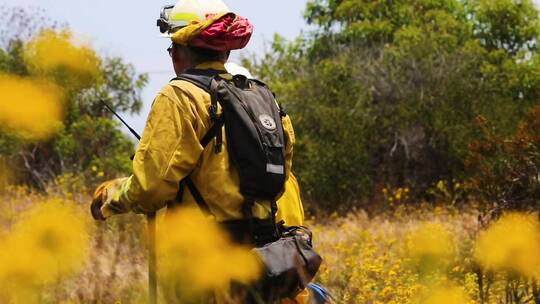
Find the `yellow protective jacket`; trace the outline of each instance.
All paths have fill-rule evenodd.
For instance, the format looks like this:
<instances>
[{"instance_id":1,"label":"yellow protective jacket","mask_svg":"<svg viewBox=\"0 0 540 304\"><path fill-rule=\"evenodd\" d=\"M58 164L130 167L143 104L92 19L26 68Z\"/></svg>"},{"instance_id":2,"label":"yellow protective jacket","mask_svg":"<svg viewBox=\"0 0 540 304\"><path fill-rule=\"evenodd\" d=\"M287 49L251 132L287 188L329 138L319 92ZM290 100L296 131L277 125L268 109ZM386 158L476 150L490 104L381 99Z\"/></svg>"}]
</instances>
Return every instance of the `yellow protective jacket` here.
<instances>
[{"instance_id":1,"label":"yellow protective jacket","mask_svg":"<svg viewBox=\"0 0 540 304\"><path fill-rule=\"evenodd\" d=\"M222 152L217 155L214 151L214 140L204 150L199 141L211 126L209 111L210 97L208 93L189 82L181 80L174 80L164 87L154 100L142 137L133 161L133 174L122 183L120 190L115 193L111 202L103 206L102 211L105 217L125 212L147 213L156 211L166 206L167 202L175 199L178 189L179 181L191 173L191 177L218 221L239 219L243 217L241 210L244 199L239 191L239 176L231 162L226 148L227 139L224 131ZM297 182L292 174L287 174L287 180L284 194L278 202L278 219L284 219L287 225L302 225L304 216ZM286 171L291 172L293 148L295 137L290 118L287 116L282 119L287 141L286 158ZM255 203L253 215L260 218L268 218L270 210L269 202L260 201ZM225 72L224 64L219 62L208 62L195 67L199 69L211 69L224 71L222 78L232 77ZM182 199L182 204L196 206L195 201L187 188Z\"/></svg>"}]
</instances>

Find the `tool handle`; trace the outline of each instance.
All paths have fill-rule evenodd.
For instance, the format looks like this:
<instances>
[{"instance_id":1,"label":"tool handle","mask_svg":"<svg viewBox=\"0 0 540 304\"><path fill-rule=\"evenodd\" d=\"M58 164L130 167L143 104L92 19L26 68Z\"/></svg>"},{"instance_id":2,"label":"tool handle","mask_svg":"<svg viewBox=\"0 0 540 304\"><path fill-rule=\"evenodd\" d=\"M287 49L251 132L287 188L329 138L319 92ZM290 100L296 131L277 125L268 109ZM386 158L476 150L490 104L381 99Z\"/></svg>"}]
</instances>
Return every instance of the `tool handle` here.
<instances>
[{"instance_id":1,"label":"tool handle","mask_svg":"<svg viewBox=\"0 0 540 304\"><path fill-rule=\"evenodd\" d=\"M157 270L156 247L156 213L155 212L147 214L148 236L148 271L149 293L149 304L157 304Z\"/></svg>"}]
</instances>

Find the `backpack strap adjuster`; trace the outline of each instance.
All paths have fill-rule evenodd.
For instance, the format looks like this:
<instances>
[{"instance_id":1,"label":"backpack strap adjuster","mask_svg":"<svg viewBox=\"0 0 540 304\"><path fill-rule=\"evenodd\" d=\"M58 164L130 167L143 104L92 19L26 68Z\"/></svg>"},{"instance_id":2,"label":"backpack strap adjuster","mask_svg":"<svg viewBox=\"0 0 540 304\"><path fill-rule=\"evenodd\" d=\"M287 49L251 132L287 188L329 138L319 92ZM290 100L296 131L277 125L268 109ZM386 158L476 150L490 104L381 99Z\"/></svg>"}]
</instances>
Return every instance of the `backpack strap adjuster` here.
<instances>
[{"instance_id":1,"label":"backpack strap adjuster","mask_svg":"<svg viewBox=\"0 0 540 304\"><path fill-rule=\"evenodd\" d=\"M210 90L211 104L209 110L210 118L212 123L216 124L222 118L223 114L218 115L218 89L219 85L218 80L219 82L218 75L211 80L210 86ZM215 153L218 154L222 151L223 137L223 131L221 127L216 131L215 138Z\"/></svg>"},{"instance_id":2,"label":"backpack strap adjuster","mask_svg":"<svg viewBox=\"0 0 540 304\"><path fill-rule=\"evenodd\" d=\"M278 104L280 117L283 118L287 116L287 114L285 110L285 107L280 103Z\"/></svg>"}]
</instances>

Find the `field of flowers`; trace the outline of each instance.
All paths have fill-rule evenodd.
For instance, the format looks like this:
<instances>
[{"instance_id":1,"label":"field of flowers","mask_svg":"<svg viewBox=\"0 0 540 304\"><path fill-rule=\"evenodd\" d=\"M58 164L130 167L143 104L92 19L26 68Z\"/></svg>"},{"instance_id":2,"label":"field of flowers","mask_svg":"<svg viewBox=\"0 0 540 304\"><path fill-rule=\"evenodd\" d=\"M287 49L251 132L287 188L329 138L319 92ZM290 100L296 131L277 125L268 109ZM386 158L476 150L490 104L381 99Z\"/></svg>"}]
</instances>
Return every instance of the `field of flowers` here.
<instances>
[{"instance_id":1,"label":"field of flowers","mask_svg":"<svg viewBox=\"0 0 540 304\"><path fill-rule=\"evenodd\" d=\"M447 203L438 205L406 202L409 189L382 190L379 196L389 205L384 212L369 214L363 211L352 212L345 216L323 215L309 218L307 224L314 232L315 246L325 260L316 280L331 291L335 303L404 304L496 304L540 303L540 292L537 281L540 271L540 222L537 214L507 213L495 218L483 218L471 202L456 208L457 200L441 182L436 188ZM7 160L0 158L0 303L12 304L53 303L147 303L147 234L145 217L138 215L124 215L99 223L90 219L89 208L91 190L81 178L69 174L60 176L46 189L47 195L33 192L27 188L10 186L10 169ZM161 213L158 222L158 257L159 303L201 303L200 297L210 290L224 290L230 280L246 284L258 278L261 268L248 250L231 244L215 224L201 217L199 211L183 210L165 222ZM30 78L17 75L0 75L0 122L13 134L30 142L43 140L62 130L62 96L68 93L65 88L95 76L98 64L94 52L84 46L73 45L71 34L46 31L30 42L24 57L38 77ZM74 71L76 81L63 87L51 80L51 73L58 68ZM104 173L95 168L96 177L101 180ZM225 295L220 295L226 303L236 303ZM12 101L26 99L32 102L21 104ZM462 185L456 184L453 189L462 189ZM538 181L536 167L533 178Z\"/></svg>"},{"instance_id":2,"label":"field of flowers","mask_svg":"<svg viewBox=\"0 0 540 304\"><path fill-rule=\"evenodd\" d=\"M508 214L484 229L480 229L477 214L472 210L424 206L399 208L371 217L363 212L350 213L347 217L331 216L319 219L311 218L308 225L314 230L316 247L326 259L317 280L333 293L336 303L404 303L444 304L481 303L538 303L538 289L534 279L540 263L540 224L535 216L523 214ZM26 189L9 187L3 193L0 203L1 245L3 249L0 255L0 303L146 303L146 234L144 217L135 215L120 216L105 223L93 223L87 211L90 196L66 194L60 187L47 197L30 193ZM187 221L188 225L166 227L167 234L159 234L160 238L169 241L160 260L160 303L170 303L179 289L193 290L219 287L229 278L250 280L257 272L243 251L226 243L213 228L196 227L202 223ZM194 218L189 214L179 219L186 223L186 216ZM177 277L176 273L183 273L185 277Z\"/></svg>"}]
</instances>

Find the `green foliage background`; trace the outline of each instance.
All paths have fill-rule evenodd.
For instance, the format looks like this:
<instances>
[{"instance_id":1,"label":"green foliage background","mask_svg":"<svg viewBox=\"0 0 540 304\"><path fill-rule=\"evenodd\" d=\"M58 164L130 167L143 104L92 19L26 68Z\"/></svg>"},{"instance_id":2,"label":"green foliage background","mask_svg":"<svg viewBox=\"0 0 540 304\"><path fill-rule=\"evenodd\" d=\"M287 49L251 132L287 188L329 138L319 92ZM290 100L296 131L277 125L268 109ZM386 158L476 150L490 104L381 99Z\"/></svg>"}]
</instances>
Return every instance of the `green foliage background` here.
<instances>
[{"instance_id":1,"label":"green foliage background","mask_svg":"<svg viewBox=\"0 0 540 304\"><path fill-rule=\"evenodd\" d=\"M142 102L140 94L147 81L147 75L137 75L133 66L124 62L121 58L100 58L100 74L90 78L65 68L60 67L48 76L65 90L64 105L64 117L61 130L51 138L41 142L30 141L19 137L0 127L0 159L9 164L11 168L16 170L14 174L17 182L28 184L43 190L52 183L58 182L59 177L67 178L72 182L79 179L80 183L92 185L105 179L130 172L131 166L130 156L134 153L134 142L120 130L120 125L103 106L99 100L104 100L119 112L136 113L141 109ZM2 8L0 11L8 24L2 25L2 39L0 39L0 73L29 77L34 77L32 70L24 60L24 49L30 38L42 30L51 28L59 30L66 28L47 19L41 11L15 8Z\"/></svg>"},{"instance_id":2,"label":"green foliage background","mask_svg":"<svg viewBox=\"0 0 540 304\"><path fill-rule=\"evenodd\" d=\"M396 1L378 0L315 0L309 2L305 14L306 21L314 28L291 43L276 35L271 49L261 60L249 59L244 61L260 77L269 83L292 117L297 133L298 144L295 149L295 169L311 205L328 210L346 210L352 207L364 207L378 197L382 188L407 187L418 198L431 198L427 190L441 180L451 184L457 180L465 180L475 172L468 172L464 164L469 152L468 145L482 133L475 124L475 118L480 115L492 123L494 129L501 135L512 133L531 106L537 104L540 91L540 55L537 42L540 31L538 12L531 0L431 0Z\"/></svg>"},{"instance_id":3,"label":"green foliage background","mask_svg":"<svg viewBox=\"0 0 540 304\"><path fill-rule=\"evenodd\" d=\"M460 184L459 194L507 204L509 200L519 201L512 189L526 189L537 175L535 155L540 153L534 131L523 135L524 130L533 130L540 91L540 53L537 40L540 34L540 21L537 9L530 0L423 0L401 1L375 0L311 0L306 7L305 18L311 29L290 43L277 35L269 51L260 59L248 58L243 61L256 75L269 83L293 120L297 134L294 162L307 201L313 209L345 211L357 207L371 207L374 202L384 202L383 189L405 188L415 201L440 199L433 189L442 189L452 197L457 191L453 185ZM120 111L136 114L141 108L140 92L147 81L147 75L137 75L133 67L119 58L101 58L99 76L81 81L69 70L59 69L49 76L62 86L69 88L65 98L65 117L61 131L48 140L38 143L26 141L0 128L0 158L18 168L17 181L43 189L60 177L75 177L89 184L129 172L134 143L120 130L120 126L99 102L101 98ZM0 24L0 72L29 77L35 76L23 59L26 42L43 28L65 28L43 17L43 13L14 9L2 9L6 24ZM507 141L519 142L523 149L499 149L497 153L484 147L501 147ZM526 173L510 179L518 168ZM479 126L478 117L487 123ZM505 181L494 189L497 180Z\"/></svg>"}]
</instances>

